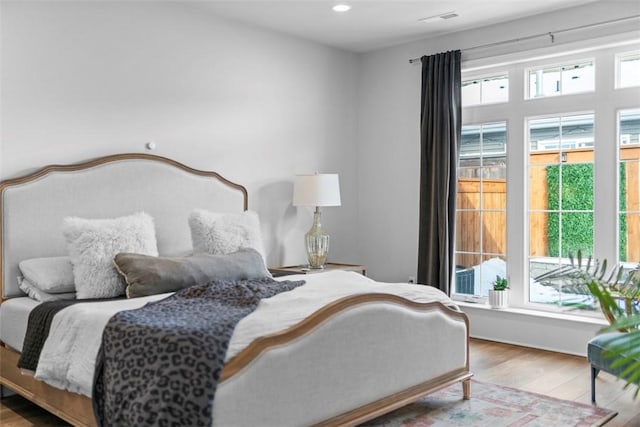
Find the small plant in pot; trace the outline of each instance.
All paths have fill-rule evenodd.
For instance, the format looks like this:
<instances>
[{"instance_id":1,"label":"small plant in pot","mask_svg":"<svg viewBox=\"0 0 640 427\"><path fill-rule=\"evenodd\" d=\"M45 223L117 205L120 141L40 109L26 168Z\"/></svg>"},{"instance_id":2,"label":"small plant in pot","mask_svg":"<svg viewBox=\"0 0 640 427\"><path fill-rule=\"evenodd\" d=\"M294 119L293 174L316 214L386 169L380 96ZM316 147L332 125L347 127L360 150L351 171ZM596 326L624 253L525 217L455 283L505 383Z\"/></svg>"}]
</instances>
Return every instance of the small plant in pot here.
<instances>
[{"instance_id":1,"label":"small plant in pot","mask_svg":"<svg viewBox=\"0 0 640 427\"><path fill-rule=\"evenodd\" d=\"M498 275L492 284L494 288L489 290L489 305L493 308L499 309L508 307L508 280Z\"/></svg>"}]
</instances>

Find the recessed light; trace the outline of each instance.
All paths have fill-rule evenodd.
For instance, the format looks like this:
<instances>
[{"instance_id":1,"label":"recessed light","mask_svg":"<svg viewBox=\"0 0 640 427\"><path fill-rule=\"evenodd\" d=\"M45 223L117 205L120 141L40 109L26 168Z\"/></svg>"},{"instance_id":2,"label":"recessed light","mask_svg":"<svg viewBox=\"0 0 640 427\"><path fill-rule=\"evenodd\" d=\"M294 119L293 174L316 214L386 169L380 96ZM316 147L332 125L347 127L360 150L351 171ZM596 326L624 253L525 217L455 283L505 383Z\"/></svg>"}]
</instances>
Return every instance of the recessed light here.
<instances>
[{"instance_id":1,"label":"recessed light","mask_svg":"<svg viewBox=\"0 0 640 427\"><path fill-rule=\"evenodd\" d=\"M332 10L336 12L345 12L350 10L351 8L351 6L346 4L339 4L334 6L333 6Z\"/></svg>"}]
</instances>

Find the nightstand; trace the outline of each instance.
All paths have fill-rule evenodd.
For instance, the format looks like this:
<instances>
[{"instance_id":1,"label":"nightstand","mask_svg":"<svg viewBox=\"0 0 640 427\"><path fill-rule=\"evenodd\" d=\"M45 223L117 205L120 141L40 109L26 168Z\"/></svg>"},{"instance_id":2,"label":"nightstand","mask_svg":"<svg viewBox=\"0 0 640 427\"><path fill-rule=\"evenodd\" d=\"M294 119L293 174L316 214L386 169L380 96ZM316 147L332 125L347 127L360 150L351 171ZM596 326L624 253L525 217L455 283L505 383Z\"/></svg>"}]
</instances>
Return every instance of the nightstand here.
<instances>
[{"instance_id":1,"label":"nightstand","mask_svg":"<svg viewBox=\"0 0 640 427\"><path fill-rule=\"evenodd\" d=\"M334 270L339 270L354 271L366 276L366 266L357 264L335 263L326 263L323 269L311 269L304 265L292 266L288 266L269 268L269 270L274 277L278 277L283 276L297 274L310 274Z\"/></svg>"}]
</instances>

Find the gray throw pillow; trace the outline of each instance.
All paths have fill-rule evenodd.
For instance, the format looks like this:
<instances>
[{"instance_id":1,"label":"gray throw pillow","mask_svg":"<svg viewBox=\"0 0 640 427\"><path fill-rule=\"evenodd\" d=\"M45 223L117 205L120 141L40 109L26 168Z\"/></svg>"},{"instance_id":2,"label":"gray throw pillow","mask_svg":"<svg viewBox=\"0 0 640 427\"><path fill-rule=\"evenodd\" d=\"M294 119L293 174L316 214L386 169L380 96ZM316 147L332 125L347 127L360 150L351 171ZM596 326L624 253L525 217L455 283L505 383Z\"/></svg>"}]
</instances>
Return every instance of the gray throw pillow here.
<instances>
[{"instance_id":1,"label":"gray throw pillow","mask_svg":"<svg viewBox=\"0 0 640 427\"><path fill-rule=\"evenodd\" d=\"M156 257L130 253L119 253L114 258L114 264L116 269L124 278L127 284L126 293L128 298L138 297L176 291L192 286L215 280L233 281L266 278L271 277L260 254L255 249L243 248L233 253L225 255L196 254L185 257Z\"/></svg>"}]
</instances>

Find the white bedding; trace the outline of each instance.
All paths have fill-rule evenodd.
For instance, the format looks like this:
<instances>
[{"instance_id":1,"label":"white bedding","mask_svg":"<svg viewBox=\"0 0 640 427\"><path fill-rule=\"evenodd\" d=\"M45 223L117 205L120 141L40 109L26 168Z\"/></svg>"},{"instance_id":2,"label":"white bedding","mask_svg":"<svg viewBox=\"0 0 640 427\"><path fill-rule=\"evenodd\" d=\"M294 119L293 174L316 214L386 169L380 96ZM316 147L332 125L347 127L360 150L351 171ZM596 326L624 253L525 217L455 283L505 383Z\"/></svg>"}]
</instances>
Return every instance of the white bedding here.
<instances>
[{"instance_id":1,"label":"white bedding","mask_svg":"<svg viewBox=\"0 0 640 427\"><path fill-rule=\"evenodd\" d=\"M240 321L235 330L226 357L227 361L237 354L256 338L283 330L299 322L326 304L346 296L364 293L390 293L420 302L439 301L454 307L454 303L443 293L433 287L400 283L384 283L376 282L355 272L332 271L306 275L282 277L276 280L306 280L305 285L262 301L254 312ZM53 320L50 333L43 348L35 377L56 387L91 396L92 383L96 357L101 341L102 332L110 317L119 311L138 308L150 301L158 300L171 294L164 294L155 296L93 304L77 304L60 311Z\"/></svg>"}]
</instances>

